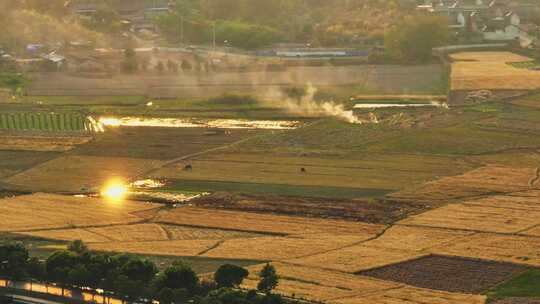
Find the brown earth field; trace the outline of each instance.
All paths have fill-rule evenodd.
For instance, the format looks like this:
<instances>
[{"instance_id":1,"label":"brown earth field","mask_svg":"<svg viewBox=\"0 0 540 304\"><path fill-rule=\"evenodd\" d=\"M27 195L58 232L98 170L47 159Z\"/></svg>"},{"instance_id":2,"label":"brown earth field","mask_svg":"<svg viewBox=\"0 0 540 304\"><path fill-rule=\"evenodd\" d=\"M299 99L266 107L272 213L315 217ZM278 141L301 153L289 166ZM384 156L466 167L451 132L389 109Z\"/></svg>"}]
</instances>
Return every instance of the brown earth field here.
<instances>
[{"instance_id":1,"label":"brown earth field","mask_svg":"<svg viewBox=\"0 0 540 304\"><path fill-rule=\"evenodd\" d=\"M370 270L358 273L361 275L385 280L404 283L408 285L424 288L443 291L476 294L480 294L499 284L516 276L526 271L528 267L520 265L455 257L437 256L433 255L414 260Z\"/></svg>"},{"instance_id":2,"label":"brown earth field","mask_svg":"<svg viewBox=\"0 0 540 304\"><path fill-rule=\"evenodd\" d=\"M85 136L81 135L77 136L63 135L65 136L55 135L49 135L45 136L39 135L15 135L11 134L9 135L0 133L0 150L34 151L51 152L63 152L68 151L74 148L78 145L84 144L92 140L92 136Z\"/></svg>"},{"instance_id":3,"label":"brown earth field","mask_svg":"<svg viewBox=\"0 0 540 304\"><path fill-rule=\"evenodd\" d=\"M242 211L311 217L344 219L349 220L380 224L391 223L406 217L411 214L416 214L428 208L426 205L403 202L395 202L375 199L371 200L355 199L334 199L312 198L295 197L272 195L255 195L223 193L216 193L211 195L200 197L190 202L197 207Z\"/></svg>"},{"instance_id":4,"label":"brown earth field","mask_svg":"<svg viewBox=\"0 0 540 304\"><path fill-rule=\"evenodd\" d=\"M39 164L47 161L57 157L60 153L52 152L46 152L24 151L4 151L0 150L0 178L4 178L30 168Z\"/></svg>"},{"instance_id":5,"label":"brown earth field","mask_svg":"<svg viewBox=\"0 0 540 304\"><path fill-rule=\"evenodd\" d=\"M291 67L284 71L268 71L237 73L189 73L176 76L165 76L151 75L135 76L117 75L110 78L91 78L74 77L59 73L35 74L30 86L27 90L29 95L61 95L66 96L111 95L130 95L164 97L210 97L232 92L247 93L261 93L275 91L284 86L313 84L317 86L332 85L345 85L361 83L384 92L397 93L405 93L429 91L440 84L444 70L441 65L410 66L393 66L387 65L381 66L362 65L342 67Z\"/></svg>"},{"instance_id":6,"label":"brown earth field","mask_svg":"<svg viewBox=\"0 0 540 304\"><path fill-rule=\"evenodd\" d=\"M79 155L120 157L141 158L165 160L192 154L230 144L250 136L254 136L263 132L258 130L231 130L231 132L218 132L210 134L206 128L151 128L125 127L123 128L110 128L104 133L96 135L95 140L74 150L73 153Z\"/></svg>"},{"instance_id":7,"label":"brown earth field","mask_svg":"<svg viewBox=\"0 0 540 304\"><path fill-rule=\"evenodd\" d=\"M369 189L396 190L412 184L422 184L439 176L461 173L470 169L468 164L446 157L415 155L370 154L366 155L358 153L353 155L326 157L311 155L277 153L243 153L240 146L236 145L231 148L240 150L234 153L218 151L194 157L189 162L193 165L194 171L185 171L182 163L165 167L151 175L155 178L176 179L183 180L270 184L283 184L301 186L318 186ZM292 142L284 145L291 146Z\"/></svg>"},{"instance_id":8,"label":"brown earth field","mask_svg":"<svg viewBox=\"0 0 540 304\"><path fill-rule=\"evenodd\" d=\"M158 160L114 157L81 156L68 154L36 166L3 180L4 188L10 190L41 192L57 192L78 193L92 191L97 192L108 182L114 179L120 180L126 182L148 171L160 166L162 162Z\"/></svg>"}]
</instances>

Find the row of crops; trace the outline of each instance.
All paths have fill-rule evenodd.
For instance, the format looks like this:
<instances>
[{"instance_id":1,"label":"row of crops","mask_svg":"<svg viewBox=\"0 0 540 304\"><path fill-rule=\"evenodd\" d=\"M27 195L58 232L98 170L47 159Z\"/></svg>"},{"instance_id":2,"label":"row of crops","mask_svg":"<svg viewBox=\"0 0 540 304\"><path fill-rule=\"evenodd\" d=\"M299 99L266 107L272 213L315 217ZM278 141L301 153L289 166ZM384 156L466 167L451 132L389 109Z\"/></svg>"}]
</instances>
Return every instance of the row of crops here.
<instances>
[{"instance_id":1,"label":"row of crops","mask_svg":"<svg viewBox=\"0 0 540 304\"><path fill-rule=\"evenodd\" d=\"M18 112L16 113L0 113L0 130L9 131L32 131L55 132L99 132L99 127L93 119L80 113L32 113Z\"/></svg>"}]
</instances>

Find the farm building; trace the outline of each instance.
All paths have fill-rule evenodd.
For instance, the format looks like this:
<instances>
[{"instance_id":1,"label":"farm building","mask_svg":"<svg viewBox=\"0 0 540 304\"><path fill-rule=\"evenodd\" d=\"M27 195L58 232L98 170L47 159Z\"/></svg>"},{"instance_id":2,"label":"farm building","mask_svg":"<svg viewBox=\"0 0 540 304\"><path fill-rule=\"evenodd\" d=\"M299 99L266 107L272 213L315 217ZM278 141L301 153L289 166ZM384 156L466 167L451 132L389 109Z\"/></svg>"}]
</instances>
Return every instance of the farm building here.
<instances>
[{"instance_id":1,"label":"farm building","mask_svg":"<svg viewBox=\"0 0 540 304\"><path fill-rule=\"evenodd\" d=\"M480 0L454 0L450 1L445 0L433 1L426 4L417 6L419 10L448 18L449 27L458 32L472 31L477 34L485 41L512 41L520 38L522 33L520 16L515 12L511 10L512 8L501 2Z\"/></svg>"}]
</instances>

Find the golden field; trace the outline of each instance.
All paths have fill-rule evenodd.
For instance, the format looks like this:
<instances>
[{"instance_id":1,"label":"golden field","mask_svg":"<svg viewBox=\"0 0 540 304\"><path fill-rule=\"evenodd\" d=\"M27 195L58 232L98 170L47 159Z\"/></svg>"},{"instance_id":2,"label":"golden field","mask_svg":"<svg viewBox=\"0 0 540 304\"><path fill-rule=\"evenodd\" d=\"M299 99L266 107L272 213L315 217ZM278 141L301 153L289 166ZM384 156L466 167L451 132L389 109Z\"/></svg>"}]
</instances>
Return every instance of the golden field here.
<instances>
[{"instance_id":1,"label":"golden field","mask_svg":"<svg viewBox=\"0 0 540 304\"><path fill-rule=\"evenodd\" d=\"M354 273L360 271L409 260L417 258L431 253L431 249L448 244L452 244L468 237L474 233L469 232L419 227L414 227L400 226L396 225L388 229L379 237L375 239L349 246L345 246L339 249L331 251L296 259L288 260L290 263Z\"/></svg>"},{"instance_id":2,"label":"golden field","mask_svg":"<svg viewBox=\"0 0 540 304\"><path fill-rule=\"evenodd\" d=\"M360 244L331 251L296 259L288 260L288 262L295 264L326 269L352 273L373 268L406 261L412 259L418 258L426 254L409 250L399 250L375 247L371 247L364 244Z\"/></svg>"},{"instance_id":3,"label":"golden field","mask_svg":"<svg viewBox=\"0 0 540 304\"><path fill-rule=\"evenodd\" d=\"M506 193L529 190L529 181L536 175L536 168L518 167L495 165L488 165L460 175L442 178L435 181L426 183L418 188L412 189L408 189L391 194L390 197L395 199L408 200L433 203L446 203L453 200L461 200L482 195L489 195L495 193Z\"/></svg>"},{"instance_id":4,"label":"golden field","mask_svg":"<svg viewBox=\"0 0 540 304\"><path fill-rule=\"evenodd\" d=\"M280 293L291 296L294 294L297 297L302 298L315 299L321 301L326 301L346 297L356 296L360 294L378 293L393 288L399 287L400 283L387 282L370 278L345 273L302 266L278 262L273 264L280 275L281 279L277 289ZM263 265L257 265L249 268L250 274L248 278L244 283L244 287L251 288L256 287L258 281L257 274Z\"/></svg>"},{"instance_id":5,"label":"golden field","mask_svg":"<svg viewBox=\"0 0 540 304\"><path fill-rule=\"evenodd\" d=\"M0 231L6 232L23 231L55 228L80 227L114 225L132 223L144 220L144 218L133 214L142 211L157 208L154 204L127 201L121 204L116 204L95 198L83 198L39 193L35 194L3 199L0 200L0 213L3 217L0 221Z\"/></svg>"},{"instance_id":6,"label":"golden field","mask_svg":"<svg viewBox=\"0 0 540 304\"><path fill-rule=\"evenodd\" d=\"M156 205L137 202L110 203L99 199L43 194L24 196L0 200L0 209L6 220L0 222L0 231L10 231L50 239L66 240L83 239L92 250L168 256L197 256L212 259L235 259L272 261L281 277L278 293L334 304L366 304L377 303L400 304L432 304L485 303L485 296L445 292L418 288L399 283L376 279L354 274L361 271L407 261L432 254L468 257L540 266L540 240L537 236L540 216L539 190L521 190L523 182L530 173L530 169L513 169L508 176L488 178L487 187L500 187L513 193L486 197L448 205L409 218L390 226L369 224L358 222L186 207L158 210ZM472 180L478 180L477 176L486 176L486 170L492 175L496 172L507 172L508 167L488 167L471 172ZM249 267L251 273L244 287L254 287L257 282L256 275L261 265Z\"/></svg>"},{"instance_id":7,"label":"golden field","mask_svg":"<svg viewBox=\"0 0 540 304\"><path fill-rule=\"evenodd\" d=\"M81 156L70 155L57 158L22 172L3 181L4 183L9 184L11 188L25 190L36 191L59 192L78 192L101 187L108 181L112 179L128 180L144 173L160 165L163 162L156 160L127 158L107 157Z\"/></svg>"},{"instance_id":8,"label":"golden field","mask_svg":"<svg viewBox=\"0 0 540 304\"><path fill-rule=\"evenodd\" d=\"M479 233L454 244L448 244L435 249L432 251L441 254L478 258L490 260L511 262L536 266L540 266L540 238L514 235L505 235L489 233Z\"/></svg>"},{"instance_id":9,"label":"golden field","mask_svg":"<svg viewBox=\"0 0 540 304\"><path fill-rule=\"evenodd\" d=\"M182 256L197 256L218 244L219 241L213 240L173 240L169 241L159 241L137 242L121 242L99 243L93 243L88 245L92 250L116 252L122 252L142 254L155 255Z\"/></svg>"},{"instance_id":10,"label":"golden field","mask_svg":"<svg viewBox=\"0 0 540 304\"><path fill-rule=\"evenodd\" d=\"M235 239L226 240L215 248L204 254L204 256L215 258L220 258L233 259L235 258L278 261L313 255L338 249L343 247L352 245L367 239L361 235L323 234L316 234L307 236L270 237L263 237Z\"/></svg>"},{"instance_id":11,"label":"golden field","mask_svg":"<svg viewBox=\"0 0 540 304\"><path fill-rule=\"evenodd\" d=\"M383 226L358 222L288 216L234 211L229 211L189 207L179 208L169 211L160 213L155 220L157 222L181 225L244 231L277 234L303 234L324 233L330 231L336 234L354 234L358 236L368 238L375 235L381 230Z\"/></svg>"},{"instance_id":12,"label":"golden field","mask_svg":"<svg viewBox=\"0 0 540 304\"><path fill-rule=\"evenodd\" d=\"M478 90L482 89L497 90L531 90L540 88L540 71L535 71L511 66L507 63L532 61L532 59L508 52L464 52L451 55L451 58L455 61L452 63L451 84L451 90Z\"/></svg>"},{"instance_id":13,"label":"golden field","mask_svg":"<svg viewBox=\"0 0 540 304\"><path fill-rule=\"evenodd\" d=\"M486 296L480 295L472 295L446 292L417 288L408 286L404 286L400 288L390 289L380 293L371 294L366 296L353 297L349 298L345 298L330 302L330 303L341 304L407 304L413 303L424 304L483 304L486 302Z\"/></svg>"},{"instance_id":14,"label":"golden field","mask_svg":"<svg viewBox=\"0 0 540 304\"><path fill-rule=\"evenodd\" d=\"M66 229L51 229L26 232L20 233L26 235L44 238L71 241L80 239L87 243L127 242L133 243L138 242L178 240L222 240L238 238L249 238L261 235L260 234L214 229L209 229L167 225L163 225L152 223L142 223L144 224L117 225L97 227Z\"/></svg>"},{"instance_id":15,"label":"golden field","mask_svg":"<svg viewBox=\"0 0 540 304\"><path fill-rule=\"evenodd\" d=\"M278 292L286 295L322 301L326 303L361 304L408 304L412 303L447 304L484 304L485 296L451 293L417 288L398 283L380 280L362 276L283 263L273 263L281 277L281 281L277 288ZM256 275L263 265L249 267L250 275L243 287L254 288L257 283Z\"/></svg>"},{"instance_id":16,"label":"golden field","mask_svg":"<svg viewBox=\"0 0 540 304\"><path fill-rule=\"evenodd\" d=\"M511 195L497 196L493 196L481 199L468 201L463 203L449 205L420 214L412 216L400 222L400 224L457 229L487 232L512 233L517 233L540 225L540 191L528 191L522 196L518 193Z\"/></svg>"}]
</instances>

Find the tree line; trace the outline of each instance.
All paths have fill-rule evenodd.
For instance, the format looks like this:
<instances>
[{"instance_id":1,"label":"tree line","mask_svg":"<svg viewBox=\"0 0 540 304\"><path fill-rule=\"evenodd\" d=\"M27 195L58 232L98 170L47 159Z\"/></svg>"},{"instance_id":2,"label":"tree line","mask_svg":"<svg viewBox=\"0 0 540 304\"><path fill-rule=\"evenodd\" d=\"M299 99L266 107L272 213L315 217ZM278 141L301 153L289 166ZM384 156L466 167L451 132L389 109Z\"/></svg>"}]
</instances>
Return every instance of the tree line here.
<instances>
[{"instance_id":1,"label":"tree line","mask_svg":"<svg viewBox=\"0 0 540 304\"><path fill-rule=\"evenodd\" d=\"M80 289L87 288L104 290L104 296L118 298L128 302L151 302L156 299L162 304L176 304L190 302L197 304L278 304L291 302L272 292L279 285L279 278L273 265L267 263L258 274L260 280L255 290L240 290L240 286L250 273L247 269L231 264L221 265L211 280L201 280L190 266L180 260L160 272L153 262L135 255L91 252L82 241L74 241L64 250L54 252L44 260L30 256L26 247L22 243L11 242L0 244L0 276L12 280L33 280L58 284L61 288Z\"/></svg>"}]
</instances>

